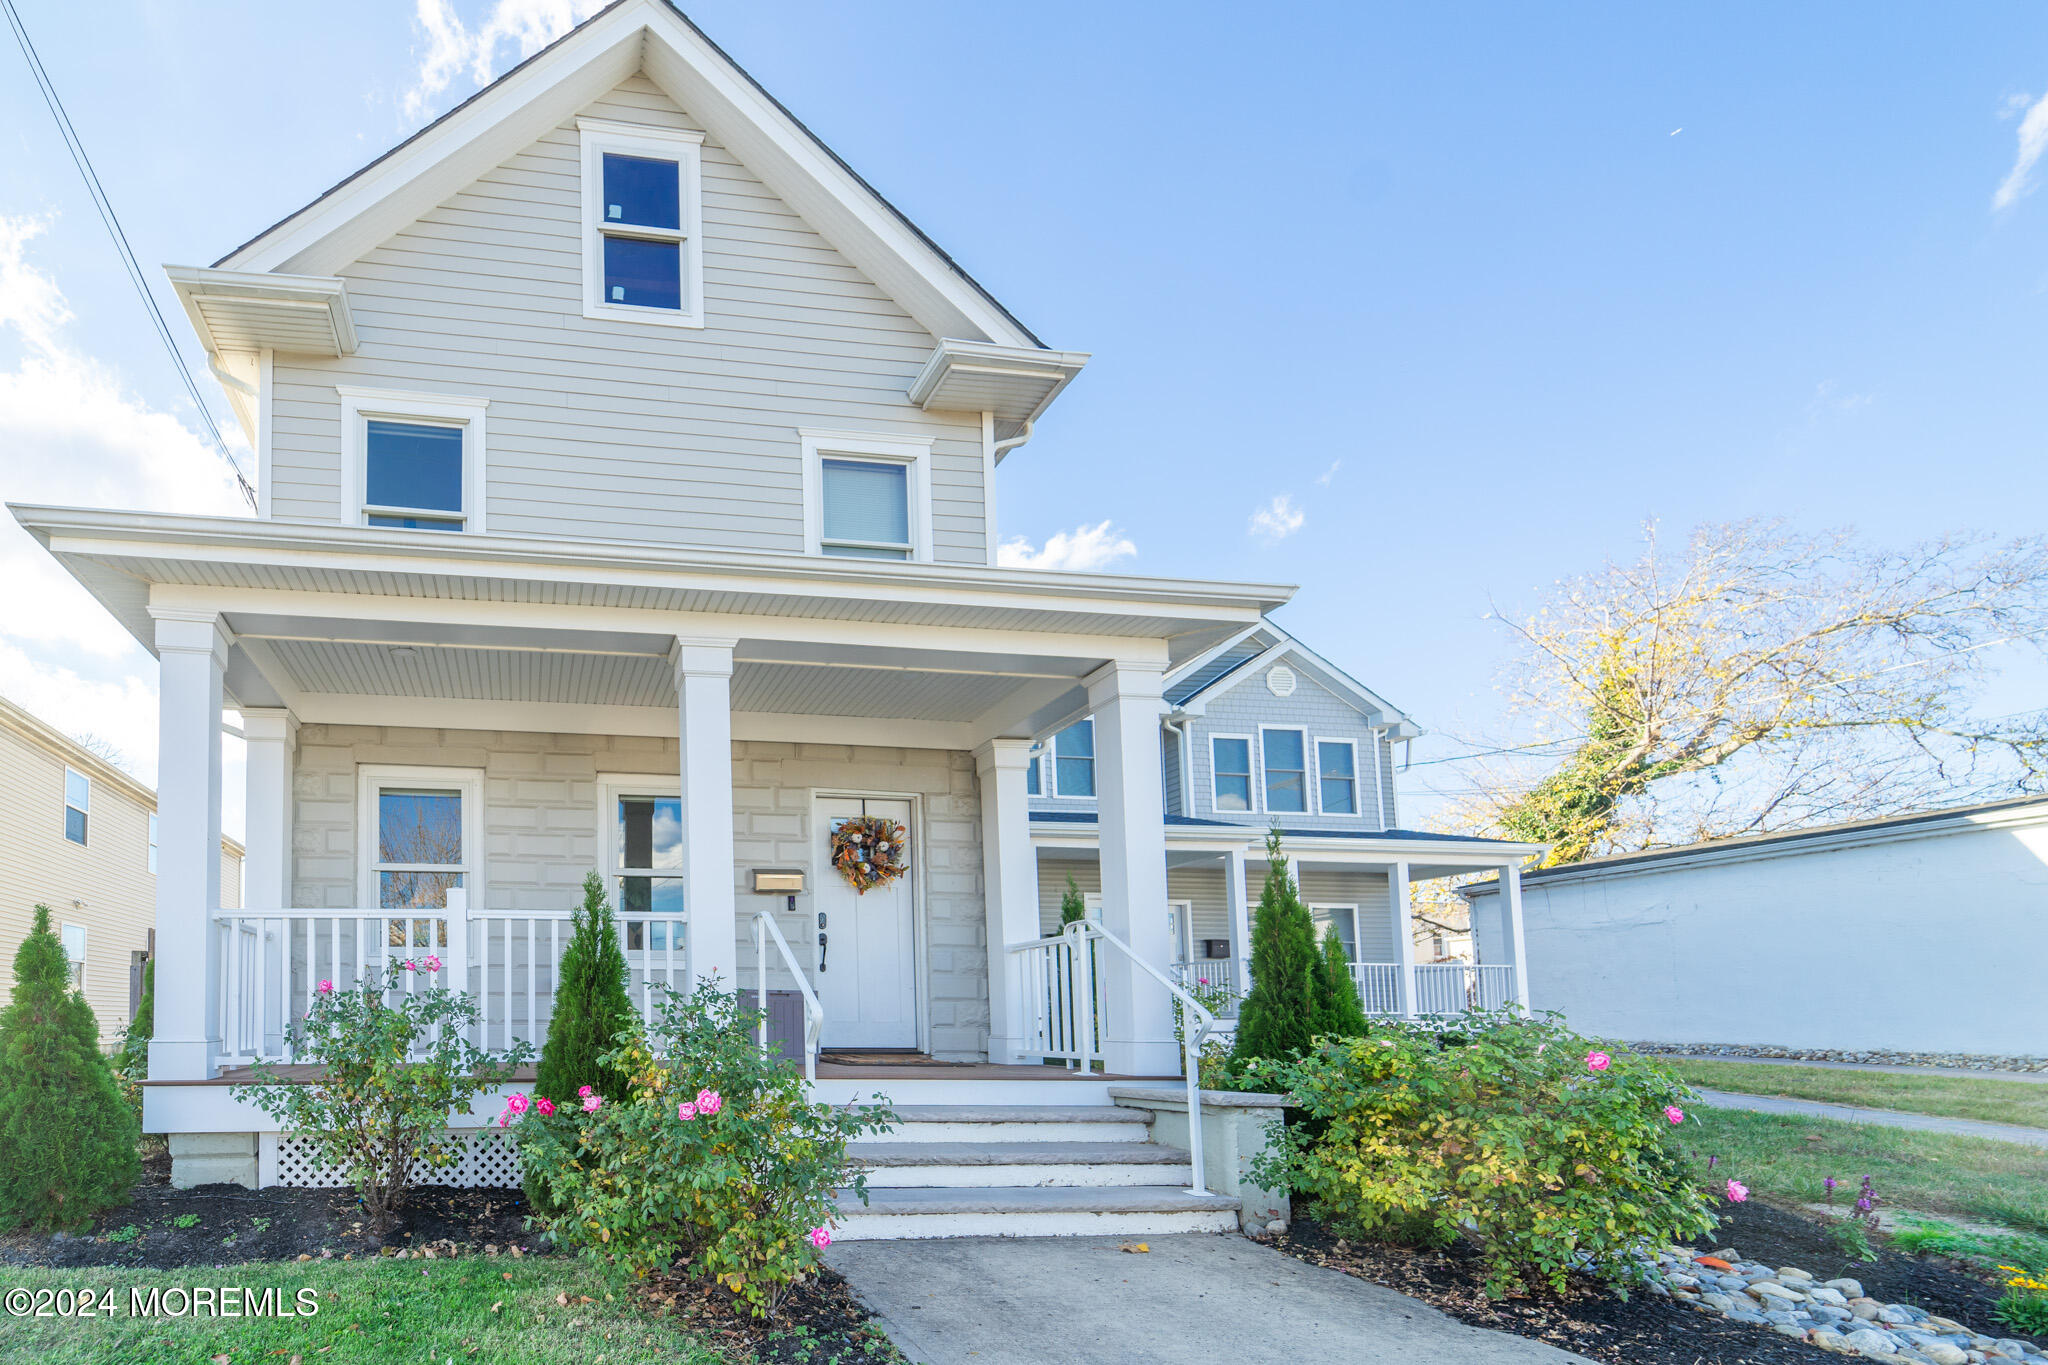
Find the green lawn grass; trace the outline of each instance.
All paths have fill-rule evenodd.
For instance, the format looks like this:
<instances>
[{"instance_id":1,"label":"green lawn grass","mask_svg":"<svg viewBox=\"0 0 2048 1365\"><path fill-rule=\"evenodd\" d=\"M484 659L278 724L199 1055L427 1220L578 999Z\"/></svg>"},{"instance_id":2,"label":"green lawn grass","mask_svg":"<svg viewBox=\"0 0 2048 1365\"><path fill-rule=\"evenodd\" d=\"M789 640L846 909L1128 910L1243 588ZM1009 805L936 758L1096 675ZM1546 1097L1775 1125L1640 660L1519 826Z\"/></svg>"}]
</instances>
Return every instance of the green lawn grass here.
<instances>
[{"instance_id":1,"label":"green lawn grass","mask_svg":"<svg viewBox=\"0 0 2048 1365\"><path fill-rule=\"evenodd\" d=\"M1741 1181L1756 1194L1786 1206L1820 1202L1825 1198L1823 1179L1831 1175L1843 1184L1835 1199L1846 1207L1863 1175L1870 1175L1882 1200L1892 1207L1997 1224L2028 1233L2048 1233L2048 1150L1979 1138L1903 1130L1861 1123L1698 1107L1691 1110L1681 1136L1703 1185L1720 1192L1729 1176ZM1720 1158L1711 1174L1705 1166L1709 1155Z\"/></svg>"},{"instance_id":2,"label":"green lawn grass","mask_svg":"<svg viewBox=\"0 0 2048 1365\"><path fill-rule=\"evenodd\" d=\"M1967 1119L2048 1128L2048 1085L2027 1082L1826 1068L1770 1065L1691 1058L1668 1059L1664 1064L1689 1085L1763 1096L1776 1096Z\"/></svg>"},{"instance_id":3,"label":"green lawn grass","mask_svg":"<svg viewBox=\"0 0 2048 1365\"><path fill-rule=\"evenodd\" d=\"M485 1361L545 1365L633 1365L652 1361L705 1365L719 1360L677 1328L619 1301L606 1301L602 1279L588 1265L568 1260L465 1259L276 1263L163 1271L100 1269L70 1271L0 1268L0 1288L115 1295L112 1316L65 1319L7 1316L0 1324L5 1358L47 1365L128 1365L133 1362L206 1362L223 1355L234 1365L343 1362L371 1365ZM277 1291L296 1308L300 1289L316 1291L318 1314L291 1318L130 1317L131 1292L203 1287Z\"/></svg>"}]
</instances>

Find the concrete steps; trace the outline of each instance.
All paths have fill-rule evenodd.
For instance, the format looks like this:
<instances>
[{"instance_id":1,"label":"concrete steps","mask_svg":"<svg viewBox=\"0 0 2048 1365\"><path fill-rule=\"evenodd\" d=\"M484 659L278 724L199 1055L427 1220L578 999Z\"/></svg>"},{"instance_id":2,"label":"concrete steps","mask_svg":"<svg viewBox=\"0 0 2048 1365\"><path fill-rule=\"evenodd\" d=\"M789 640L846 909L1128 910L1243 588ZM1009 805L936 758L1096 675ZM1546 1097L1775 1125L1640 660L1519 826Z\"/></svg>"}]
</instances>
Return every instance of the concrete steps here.
<instances>
[{"instance_id":1,"label":"concrete steps","mask_svg":"<svg viewBox=\"0 0 2048 1365\"><path fill-rule=\"evenodd\" d=\"M840 1192L835 1236L846 1241L967 1236L1159 1235L1237 1229L1239 1202L1235 1197L1193 1194L1189 1153L1150 1141L1151 1111L1117 1106L1106 1098L1098 1103L906 1105L897 1107L900 1123L883 1140L852 1144L849 1151L867 1171L867 1204L849 1191Z\"/></svg>"}]
</instances>

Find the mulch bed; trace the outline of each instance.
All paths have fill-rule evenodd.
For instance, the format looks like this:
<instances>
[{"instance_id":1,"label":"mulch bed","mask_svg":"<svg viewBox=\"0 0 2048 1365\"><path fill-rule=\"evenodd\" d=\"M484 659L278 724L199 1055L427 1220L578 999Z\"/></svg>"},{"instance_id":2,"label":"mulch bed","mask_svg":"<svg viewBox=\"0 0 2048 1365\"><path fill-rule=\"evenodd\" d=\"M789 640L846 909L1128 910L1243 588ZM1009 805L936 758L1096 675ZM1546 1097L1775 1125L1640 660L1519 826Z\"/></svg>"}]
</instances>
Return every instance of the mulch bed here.
<instances>
[{"instance_id":1,"label":"mulch bed","mask_svg":"<svg viewBox=\"0 0 2048 1365\"><path fill-rule=\"evenodd\" d=\"M1413 1296L1466 1324L1536 1339L1595 1359L1633 1365L1809 1365L1826 1358L1811 1345L1673 1303L1662 1296L1637 1292L1624 1301L1588 1280L1561 1297L1545 1290L1492 1299L1485 1294L1483 1269L1474 1251L1462 1244L1438 1252L1341 1239L1299 1211L1289 1231L1271 1239L1276 1248L1311 1263L1340 1270ZM1703 1251L1727 1246L1768 1265L1804 1268L1822 1280L1846 1276L1860 1281L1870 1295L1888 1302L1904 1302L1958 1320L1992 1337L2012 1334L1990 1316L1999 1293L1979 1272L1943 1258L1909 1256L1884 1250L1875 1264L1847 1259L1814 1220L1752 1201L1722 1212L1722 1222Z\"/></svg>"},{"instance_id":2,"label":"mulch bed","mask_svg":"<svg viewBox=\"0 0 2048 1365\"><path fill-rule=\"evenodd\" d=\"M650 1311L674 1315L710 1347L724 1353L775 1365L863 1365L867 1363L900 1362L903 1358L856 1300L843 1278L829 1269L824 1269L793 1289L779 1306L772 1323L756 1322L725 1290L702 1282L669 1278L656 1281L644 1295Z\"/></svg>"}]
</instances>

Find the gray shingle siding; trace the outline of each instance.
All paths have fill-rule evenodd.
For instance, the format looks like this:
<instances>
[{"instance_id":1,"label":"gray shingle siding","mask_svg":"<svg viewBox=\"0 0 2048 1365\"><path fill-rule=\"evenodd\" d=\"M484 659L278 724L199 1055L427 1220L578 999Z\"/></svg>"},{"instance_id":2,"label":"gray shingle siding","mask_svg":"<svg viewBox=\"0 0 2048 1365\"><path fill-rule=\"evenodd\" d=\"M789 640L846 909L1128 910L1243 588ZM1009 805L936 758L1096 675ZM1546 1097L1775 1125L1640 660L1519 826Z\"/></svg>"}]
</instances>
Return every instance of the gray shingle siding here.
<instances>
[{"instance_id":1,"label":"gray shingle siding","mask_svg":"<svg viewBox=\"0 0 2048 1365\"><path fill-rule=\"evenodd\" d=\"M1374 743L1367 717L1355 705L1296 669L1296 688L1289 697L1275 697L1267 686L1265 669L1228 683L1209 695L1204 715L1193 718L1193 803L1188 812L1194 816L1264 826L1273 818L1264 811L1262 728L1287 727L1306 731L1311 811L1304 813L1287 812L1280 817L1289 828L1381 829L1379 806L1374 797ZM1214 808L1212 774L1213 759L1212 736L1244 735L1253 739L1253 812L1220 811ZM1320 815L1314 744L1318 740L1350 740L1357 744L1357 815ZM1381 761L1380 780L1383 792L1392 780Z\"/></svg>"}]
</instances>

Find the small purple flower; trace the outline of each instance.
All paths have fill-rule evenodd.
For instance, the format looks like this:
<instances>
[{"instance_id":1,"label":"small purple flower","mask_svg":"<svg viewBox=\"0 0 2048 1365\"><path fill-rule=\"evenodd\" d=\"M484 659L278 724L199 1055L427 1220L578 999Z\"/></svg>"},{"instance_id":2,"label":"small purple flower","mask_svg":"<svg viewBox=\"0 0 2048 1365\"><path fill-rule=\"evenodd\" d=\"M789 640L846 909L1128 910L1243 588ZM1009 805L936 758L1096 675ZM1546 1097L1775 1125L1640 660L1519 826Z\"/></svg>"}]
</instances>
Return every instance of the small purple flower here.
<instances>
[{"instance_id":1,"label":"small purple flower","mask_svg":"<svg viewBox=\"0 0 2048 1365\"><path fill-rule=\"evenodd\" d=\"M1823 1184L1826 1191L1830 1193L1837 1188L1838 1182L1833 1176L1824 1178Z\"/></svg>"},{"instance_id":2,"label":"small purple flower","mask_svg":"<svg viewBox=\"0 0 2048 1365\"><path fill-rule=\"evenodd\" d=\"M1711 1172L1718 1163L1718 1156L1710 1155L1708 1162L1708 1168Z\"/></svg>"}]
</instances>

